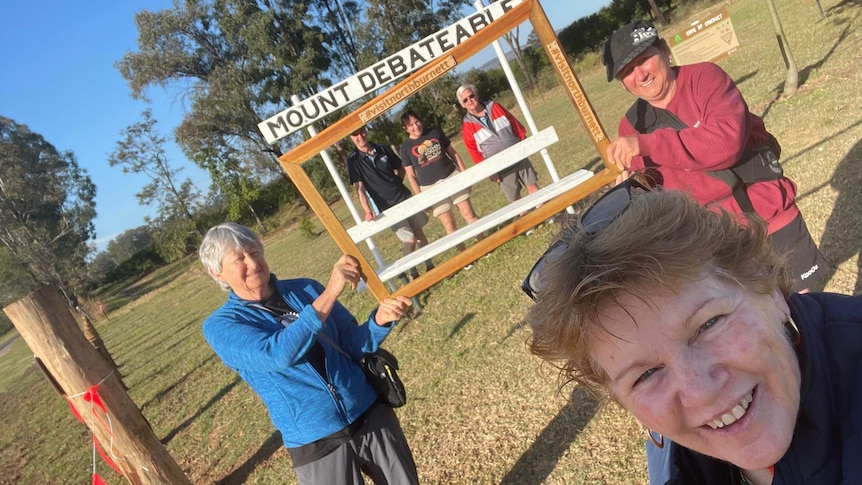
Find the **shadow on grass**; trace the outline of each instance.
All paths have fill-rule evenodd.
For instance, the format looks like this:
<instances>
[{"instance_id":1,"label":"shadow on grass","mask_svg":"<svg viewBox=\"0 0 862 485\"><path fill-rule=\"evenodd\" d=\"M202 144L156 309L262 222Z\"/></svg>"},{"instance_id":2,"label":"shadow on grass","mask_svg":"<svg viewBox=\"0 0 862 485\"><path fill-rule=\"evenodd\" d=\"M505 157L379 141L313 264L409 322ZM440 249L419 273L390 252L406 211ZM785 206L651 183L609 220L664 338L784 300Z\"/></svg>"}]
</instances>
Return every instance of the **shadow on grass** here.
<instances>
[{"instance_id":1,"label":"shadow on grass","mask_svg":"<svg viewBox=\"0 0 862 485\"><path fill-rule=\"evenodd\" d=\"M756 70L755 70L734 80L734 82L737 86L741 86L743 83L752 78L760 71Z\"/></svg>"},{"instance_id":2,"label":"shadow on grass","mask_svg":"<svg viewBox=\"0 0 862 485\"><path fill-rule=\"evenodd\" d=\"M827 17L844 9L845 8L850 8L857 7L862 5L862 1L858 0L844 0L838 4L831 7L827 9L825 13Z\"/></svg>"},{"instance_id":3,"label":"shadow on grass","mask_svg":"<svg viewBox=\"0 0 862 485\"><path fill-rule=\"evenodd\" d=\"M531 485L544 483L570 445L589 422L595 414L599 405L598 401L584 389L580 387L576 387L573 392L570 401L546 426L531 446L518 460L501 481L499 485Z\"/></svg>"},{"instance_id":4,"label":"shadow on grass","mask_svg":"<svg viewBox=\"0 0 862 485\"><path fill-rule=\"evenodd\" d=\"M193 379L194 372L186 374L181 378L172 383L156 394L150 399L139 407L143 409L150 405L160 401L164 397L174 390L176 388L188 380ZM215 359L216 355L213 353L197 365L195 369L202 369L206 367L206 364ZM158 372L153 375L159 375L162 372ZM167 369L162 369L163 371Z\"/></svg>"},{"instance_id":5,"label":"shadow on grass","mask_svg":"<svg viewBox=\"0 0 862 485\"><path fill-rule=\"evenodd\" d=\"M811 72L818 69L834 54L837 47L847 38L850 33L850 28L852 26L848 24L835 41L830 49L819 61L804 68L798 72L798 79L797 86L800 87L805 85ZM765 118L776 101L778 99L773 99L766 107L761 117ZM780 93L784 93L785 81L778 84L775 92Z\"/></svg>"},{"instance_id":6,"label":"shadow on grass","mask_svg":"<svg viewBox=\"0 0 862 485\"><path fill-rule=\"evenodd\" d=\"M862 294L862 255L859 242L862 238L862 222L859 217L859 209L862 205L862 192L860 188L862 181L862 141L858 141L839 164L828 183L837 194L833 209L826 223L824 234L821 239L820 248L831 267L829 274L821 280L823 285L832 279L840 265L856 256L857 264L853 294Z\"/></svg>"},{"instance_id":7,"label":"shadow on grass","mask_svg":"<svg viewBox=\"0 0 862 485\"><path fill-rule=\"evenodd\" d=\"M272 434L250 458L242 465L222 479L215 482L216 485L240 485L246 483L248 478L258 465L266 461L277 451L284 445L280 437L280 433L276 431Z\"/></svg>"},{"instance_id":8,"label":"shadow on grass","mask_svg":"<svg viewBox=\"0 0 862 485\"><path fill-rule=\"evenodd\" d=\"M138 363L137 362L136 367L141 369L149 367L154 362L160 362L165 360L163 356L172 355L176 348L186 348L187 341L197 335L197 329L191 328L185 328L177 326L176 328L182 328L187 333L180 337L178 333L171 335L170 332L164 332L162 329L154 327L150 333L141 337L140 341L145 342L148 349L147 354L151 357ZM146 377L151 379L152 375ZM170 345L165 343L170 341Z\"/></svg>"},{"instance_id":9,"label":"shadow on grass","mask_svg":"<svg viewBox=\"0 0 862 485\"><path fill-rule=\"evenodd\" d=\"M461 319L452 329L447 339L451 339L471 320L472 320L476 313L471 312L464 315Z\"/></svg>"},{"instance_id":10,"label":"shadow on grass","mask_svg":"<svg viewBox=\"0 0 862 485\"><path fill-rule=\"evenodd\" d=\"M237 385L242 381L237 375L233 381L224 387L209 400L206 404L199 408L196 413L185 420L161 439L162 444L167 445L177 434L185 429L208 409L226 395ZM243 482L235 482L239 484Z\"/></svg>"},{"instance_id":11,"label":"shadow on grass","mask_svg":"<svg viewBox=\"0 0 862 485\"><path fill-rule=\"evenodd\" d=\"M604 166L601 157L594 157L589 160L582 168L589 171L595 173L604 168ZM615 134L611 138L613 139L617 138Z\"/></svg>"},{"instance_id":12,"label":"shadow on grass","mask_svg":"<svg viewBox=\"0 0 862 485\"><path fill-rule=\"evenodd\" d=\"M525 320L516 323L510 327L509 331L506 335L503 340L505 340L512 337L515 333L525 328L527 324Z\"/></svg>"},{"instance_id":13,"label":"shadow on grass","mask_svg":"<svg viewBox=\"0 0 862 485\"><path fill-rule=\"evenodd\" d=\"M830 180L813 188L802 194L797 194L797 201L811 196L828 185L838 194L825 228L819 247L825 258L832 267L828 275L824 277L815 290L822 290L824 285L830 281L837 271L837 266L858 254L861 258L859 241L862 240L862 223L858 216L858 209L862 203L862 194L859 189L862 184L862 142L857 142L839 164ZM827 137L787 159L789 161L799 157L821 145L835 139L862 124L861 120L846 128ZM862 294L862 258L858 263L855 288L852 294Z\"/></svg>"}]
</instances>

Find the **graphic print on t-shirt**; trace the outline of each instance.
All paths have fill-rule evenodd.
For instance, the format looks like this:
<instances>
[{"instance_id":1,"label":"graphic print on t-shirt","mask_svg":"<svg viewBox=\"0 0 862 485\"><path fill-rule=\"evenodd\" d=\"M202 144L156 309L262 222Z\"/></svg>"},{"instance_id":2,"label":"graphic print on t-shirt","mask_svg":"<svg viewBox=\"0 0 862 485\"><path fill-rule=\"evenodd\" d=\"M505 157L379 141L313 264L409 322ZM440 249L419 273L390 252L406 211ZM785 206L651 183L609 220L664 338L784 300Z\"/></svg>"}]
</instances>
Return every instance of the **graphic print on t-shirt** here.
<instances>
[{"instance_id":1,"label":"graphic print on t-shirt","mask_svg":"<svg viewBox=\"0 0 862 485\"><path fill-rule=\"evenodd\" d=\"M434 138L429 138L413 148L413 153L418 160L420 168L435 162L439 159L442 153L442 145L438 139Z\"/></svg>"}]
</instances>

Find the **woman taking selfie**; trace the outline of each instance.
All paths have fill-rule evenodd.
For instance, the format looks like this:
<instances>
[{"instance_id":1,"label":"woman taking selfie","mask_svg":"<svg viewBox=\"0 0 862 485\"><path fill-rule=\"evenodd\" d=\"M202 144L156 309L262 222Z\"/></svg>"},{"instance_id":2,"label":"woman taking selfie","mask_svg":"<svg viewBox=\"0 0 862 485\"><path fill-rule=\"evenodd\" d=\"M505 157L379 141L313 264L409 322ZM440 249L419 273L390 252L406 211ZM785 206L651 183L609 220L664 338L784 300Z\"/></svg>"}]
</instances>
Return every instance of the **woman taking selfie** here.
<instances>
[{"instance_id":1,"label":"woman taking selfie","mask_svg":"<svg viewBox=\"0 0 862 485\"><path fill-rule=\"evenodd\" d=\"M731 214L709 211L680 191L649 191L630 178L601 197L570 226L538 261L523 285L535 302L526 319L532 329L531 352L559 367L561 385L575 382L627 409L643 424L670 463L661 483L686 484L817 484L862 483L862 298L823 293L790 294L784 258L768 245L765 224L754 216L742 227Z\"/></svg>"}]
</instances>

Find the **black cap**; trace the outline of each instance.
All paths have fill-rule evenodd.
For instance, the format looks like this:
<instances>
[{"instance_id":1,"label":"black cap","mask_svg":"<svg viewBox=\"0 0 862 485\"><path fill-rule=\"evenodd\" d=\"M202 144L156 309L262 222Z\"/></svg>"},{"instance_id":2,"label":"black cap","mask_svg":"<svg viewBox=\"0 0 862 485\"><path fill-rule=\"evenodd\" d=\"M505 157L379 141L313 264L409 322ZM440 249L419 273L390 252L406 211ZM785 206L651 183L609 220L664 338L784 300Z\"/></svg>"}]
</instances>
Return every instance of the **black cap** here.
<instances>
[{"instance_id":1,"label":"black cap","mask_svg":"<svg viewBox=\"0 0 862 485\"><path fill-rule=\"evenodd\" d=\"M603 63L607 68L607 78L608 82L612 81L624 67L658 40L658 33L653 24L647 21L640 20L625 25L614 32L605 45Z\"/></svg>"}]
</instances>

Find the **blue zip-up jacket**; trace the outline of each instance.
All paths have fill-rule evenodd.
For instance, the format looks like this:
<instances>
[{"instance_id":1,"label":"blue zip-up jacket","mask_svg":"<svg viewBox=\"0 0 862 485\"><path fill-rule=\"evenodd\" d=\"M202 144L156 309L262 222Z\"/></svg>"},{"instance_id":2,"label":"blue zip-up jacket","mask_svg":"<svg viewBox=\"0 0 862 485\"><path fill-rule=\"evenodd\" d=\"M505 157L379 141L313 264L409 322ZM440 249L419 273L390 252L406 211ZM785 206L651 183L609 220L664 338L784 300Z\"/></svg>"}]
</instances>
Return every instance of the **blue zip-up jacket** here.
<instances>
[{"instance_id":1,"label":"blue zip-up jacket","mask_svg":"<svg viewBox=\"0 0 862 485\"><path fill-rule=\"evenodd\" d=\"M227 302L203 322L203 335L226 366L236 371L262 399L274 425L281 433L285 446L292 448L310 443L343 429L352 423L377 400L377 393L367 381L363 370L324 341L320 341L325 353L327 384L305 356L321 331L355 359L375 351L391 330L392 325L380 326L373 321L375 312L360 326L349 311L337 302L326 321L321 322L311 304L325 289L319 282L309 279L276 280L276 289L288 304L299 312L299 319L285 328L274 315L250 305L256 302L242 300L231 290Z\"/></svg>"}]
</instances>

